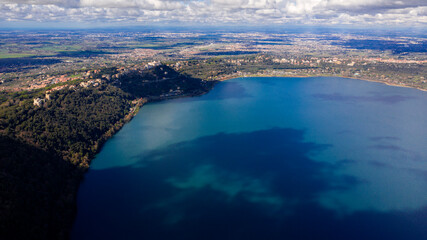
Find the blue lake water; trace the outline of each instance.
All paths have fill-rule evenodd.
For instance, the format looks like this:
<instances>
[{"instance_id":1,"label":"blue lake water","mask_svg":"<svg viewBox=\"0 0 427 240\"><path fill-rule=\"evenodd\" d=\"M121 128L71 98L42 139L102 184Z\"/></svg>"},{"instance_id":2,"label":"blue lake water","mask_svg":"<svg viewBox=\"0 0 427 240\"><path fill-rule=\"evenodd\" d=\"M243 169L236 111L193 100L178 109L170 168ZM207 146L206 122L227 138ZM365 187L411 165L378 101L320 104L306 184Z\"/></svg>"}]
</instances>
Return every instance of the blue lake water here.
<instances>
[{"instance_id":1,"label":"blue lake water","mask_svg":"<svg viewBox=\"0 0 427 240\"><path fill-rule=\"evenodd\" d=\"M408 240L427 239L427 93L413 89L387 86L382 84L351 79L314 77L316 78L239 78L219 83L210 93L199 97L179 99L149 104L143 107L138 115L110 140L92 163L78 194L78 212L71 239L282 239L403 239Z\"/></svg>"}]
</instances>

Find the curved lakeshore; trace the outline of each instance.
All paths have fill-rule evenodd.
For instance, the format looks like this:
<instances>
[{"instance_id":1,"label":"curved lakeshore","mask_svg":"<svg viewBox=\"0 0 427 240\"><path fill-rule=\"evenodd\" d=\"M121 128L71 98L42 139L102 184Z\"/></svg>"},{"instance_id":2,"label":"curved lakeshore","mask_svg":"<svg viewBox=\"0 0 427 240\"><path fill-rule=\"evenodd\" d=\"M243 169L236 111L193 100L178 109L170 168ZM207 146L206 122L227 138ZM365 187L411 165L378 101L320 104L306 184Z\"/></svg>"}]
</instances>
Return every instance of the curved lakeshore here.
<instances>
[{"instance_id":1,"label":"curved lakeshore","mask_svg":"<svg viewBox=\"0 0 427 240\"><path fill-rule=\"evenodd\" d=\"M351 79L358 80L373 82L381 83L390 86L411 88L423 91L427 91L427 88L425 88L414 86L409 85L402 83L399 84L395 83L391 83L384 80L369 79L365 78L352 77L340 75L295 75L291 74L285 75L281 75L251 74L247 74L249 75L239 76L240 75L221 78L217 81L224 81L236 78L245 77L280 77L297 78L318 77L334 77Z\"/></svg>"},{"instance_id":2,"label":"curved lakeshore","mask_svg":"<svg viewBox=\"0 0 427 240\"><path fill-rule=\"evenodd\" d=\"M145 105L137 116L109 140L93 162L79 191L78 200L78 212L72 239L116 238L126 233L128 238L153 237L164 239L201 239L235 238L258 239L266 234L273 240L291 236L301 239L332 239L355 238L372 239L376 237L422 239L427 236L421 220L418 224L410 219L425 216L427 203L426 180L418 172L403 169L427 170L425 146L426 129L422 127L427 117L427 97L423 92L349 79L312 77L308 78L258 78L234 79L220 83L209 93L199 97L169 100Z\"/></svg>"}]
</instances>

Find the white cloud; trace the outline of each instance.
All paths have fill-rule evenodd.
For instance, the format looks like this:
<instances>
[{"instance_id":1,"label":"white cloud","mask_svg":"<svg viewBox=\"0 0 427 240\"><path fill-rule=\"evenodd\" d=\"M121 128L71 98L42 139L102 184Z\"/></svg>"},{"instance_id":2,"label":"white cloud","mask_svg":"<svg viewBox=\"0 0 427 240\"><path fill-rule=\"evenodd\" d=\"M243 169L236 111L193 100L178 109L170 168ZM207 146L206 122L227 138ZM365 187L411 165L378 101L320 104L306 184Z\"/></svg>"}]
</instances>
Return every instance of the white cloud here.
<instances>
[{"instance_id":1,"label":"white cloud","mask_svg":"<svg viewBox=\"0 0 427 240\"><path fill-rule=\"evenodd\" d=\"M287 23L356 24L385 24L389 23L413 25L427 25L427 3L423 0L407 0L403 1L395 0L187 0L183 1L177 0L44 0L0 0L0 21L37 21L42 22L46 21L113 22L174 22L203 23L218 24L232 22L243 24L272 23Z\"/></svg>"}]
</instances>

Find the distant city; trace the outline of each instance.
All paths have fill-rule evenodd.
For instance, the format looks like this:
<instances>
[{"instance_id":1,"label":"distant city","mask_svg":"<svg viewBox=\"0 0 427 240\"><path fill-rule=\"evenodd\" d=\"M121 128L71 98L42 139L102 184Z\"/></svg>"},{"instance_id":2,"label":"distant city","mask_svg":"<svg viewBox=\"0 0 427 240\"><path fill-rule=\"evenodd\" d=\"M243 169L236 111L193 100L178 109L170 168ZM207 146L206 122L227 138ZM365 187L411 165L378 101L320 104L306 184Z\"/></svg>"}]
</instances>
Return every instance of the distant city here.
<instances>
[{"instance_id":1,"label":"distant city","mask_svg":"<svg viewBox=\"0 0 427 240\"><path fill-rule=\"evenodd\" d=\"M102 74L97 80L113 78L130 71L145 69L153 62L162 62L183 73L206 80L221 80L233 77L242 76L336 76L378 81L390 84L408 86L427 90L427 82L425 78L427 74L427 39L424 33L400 35L393 32L383 31L351 31L335 30L310 32L290 30L282 32L260 31L253 30L248 32L203 30L192 32L185 29L173 31L100 30L26 31L0 31L0 43L2 47L0 51L0 89L7 91L17 91L35 89L76 80L92 79L99 72L106 68L115 68L117 73L113 75Z\"/></svg>"}]
</instances>

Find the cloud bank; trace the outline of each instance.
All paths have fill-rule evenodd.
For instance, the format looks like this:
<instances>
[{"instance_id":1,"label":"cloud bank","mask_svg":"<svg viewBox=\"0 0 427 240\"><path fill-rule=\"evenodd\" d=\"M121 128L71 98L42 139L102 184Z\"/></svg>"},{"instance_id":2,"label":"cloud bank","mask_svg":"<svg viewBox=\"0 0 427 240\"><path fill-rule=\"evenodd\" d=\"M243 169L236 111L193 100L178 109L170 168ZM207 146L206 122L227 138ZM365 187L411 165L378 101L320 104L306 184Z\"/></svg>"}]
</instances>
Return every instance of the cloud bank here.
<instances>
[{"instance_id":1,"label":"cloud bank","mask_svg":"<svg viewBox=\"0 0 427 240\"><path fill-rule=\"evenodd\" d=\"M56 21L65 22L142 23L188 23L221 24L233 23L246 24L280 24L284 23L303 24L318 24L333 25L337 24L402 25L427 25L427 2L423 0L407 0L403 1L387 0L0 0L0 21L6 22L25 21L48 22Z\"/></svg>"}]
</instances>

